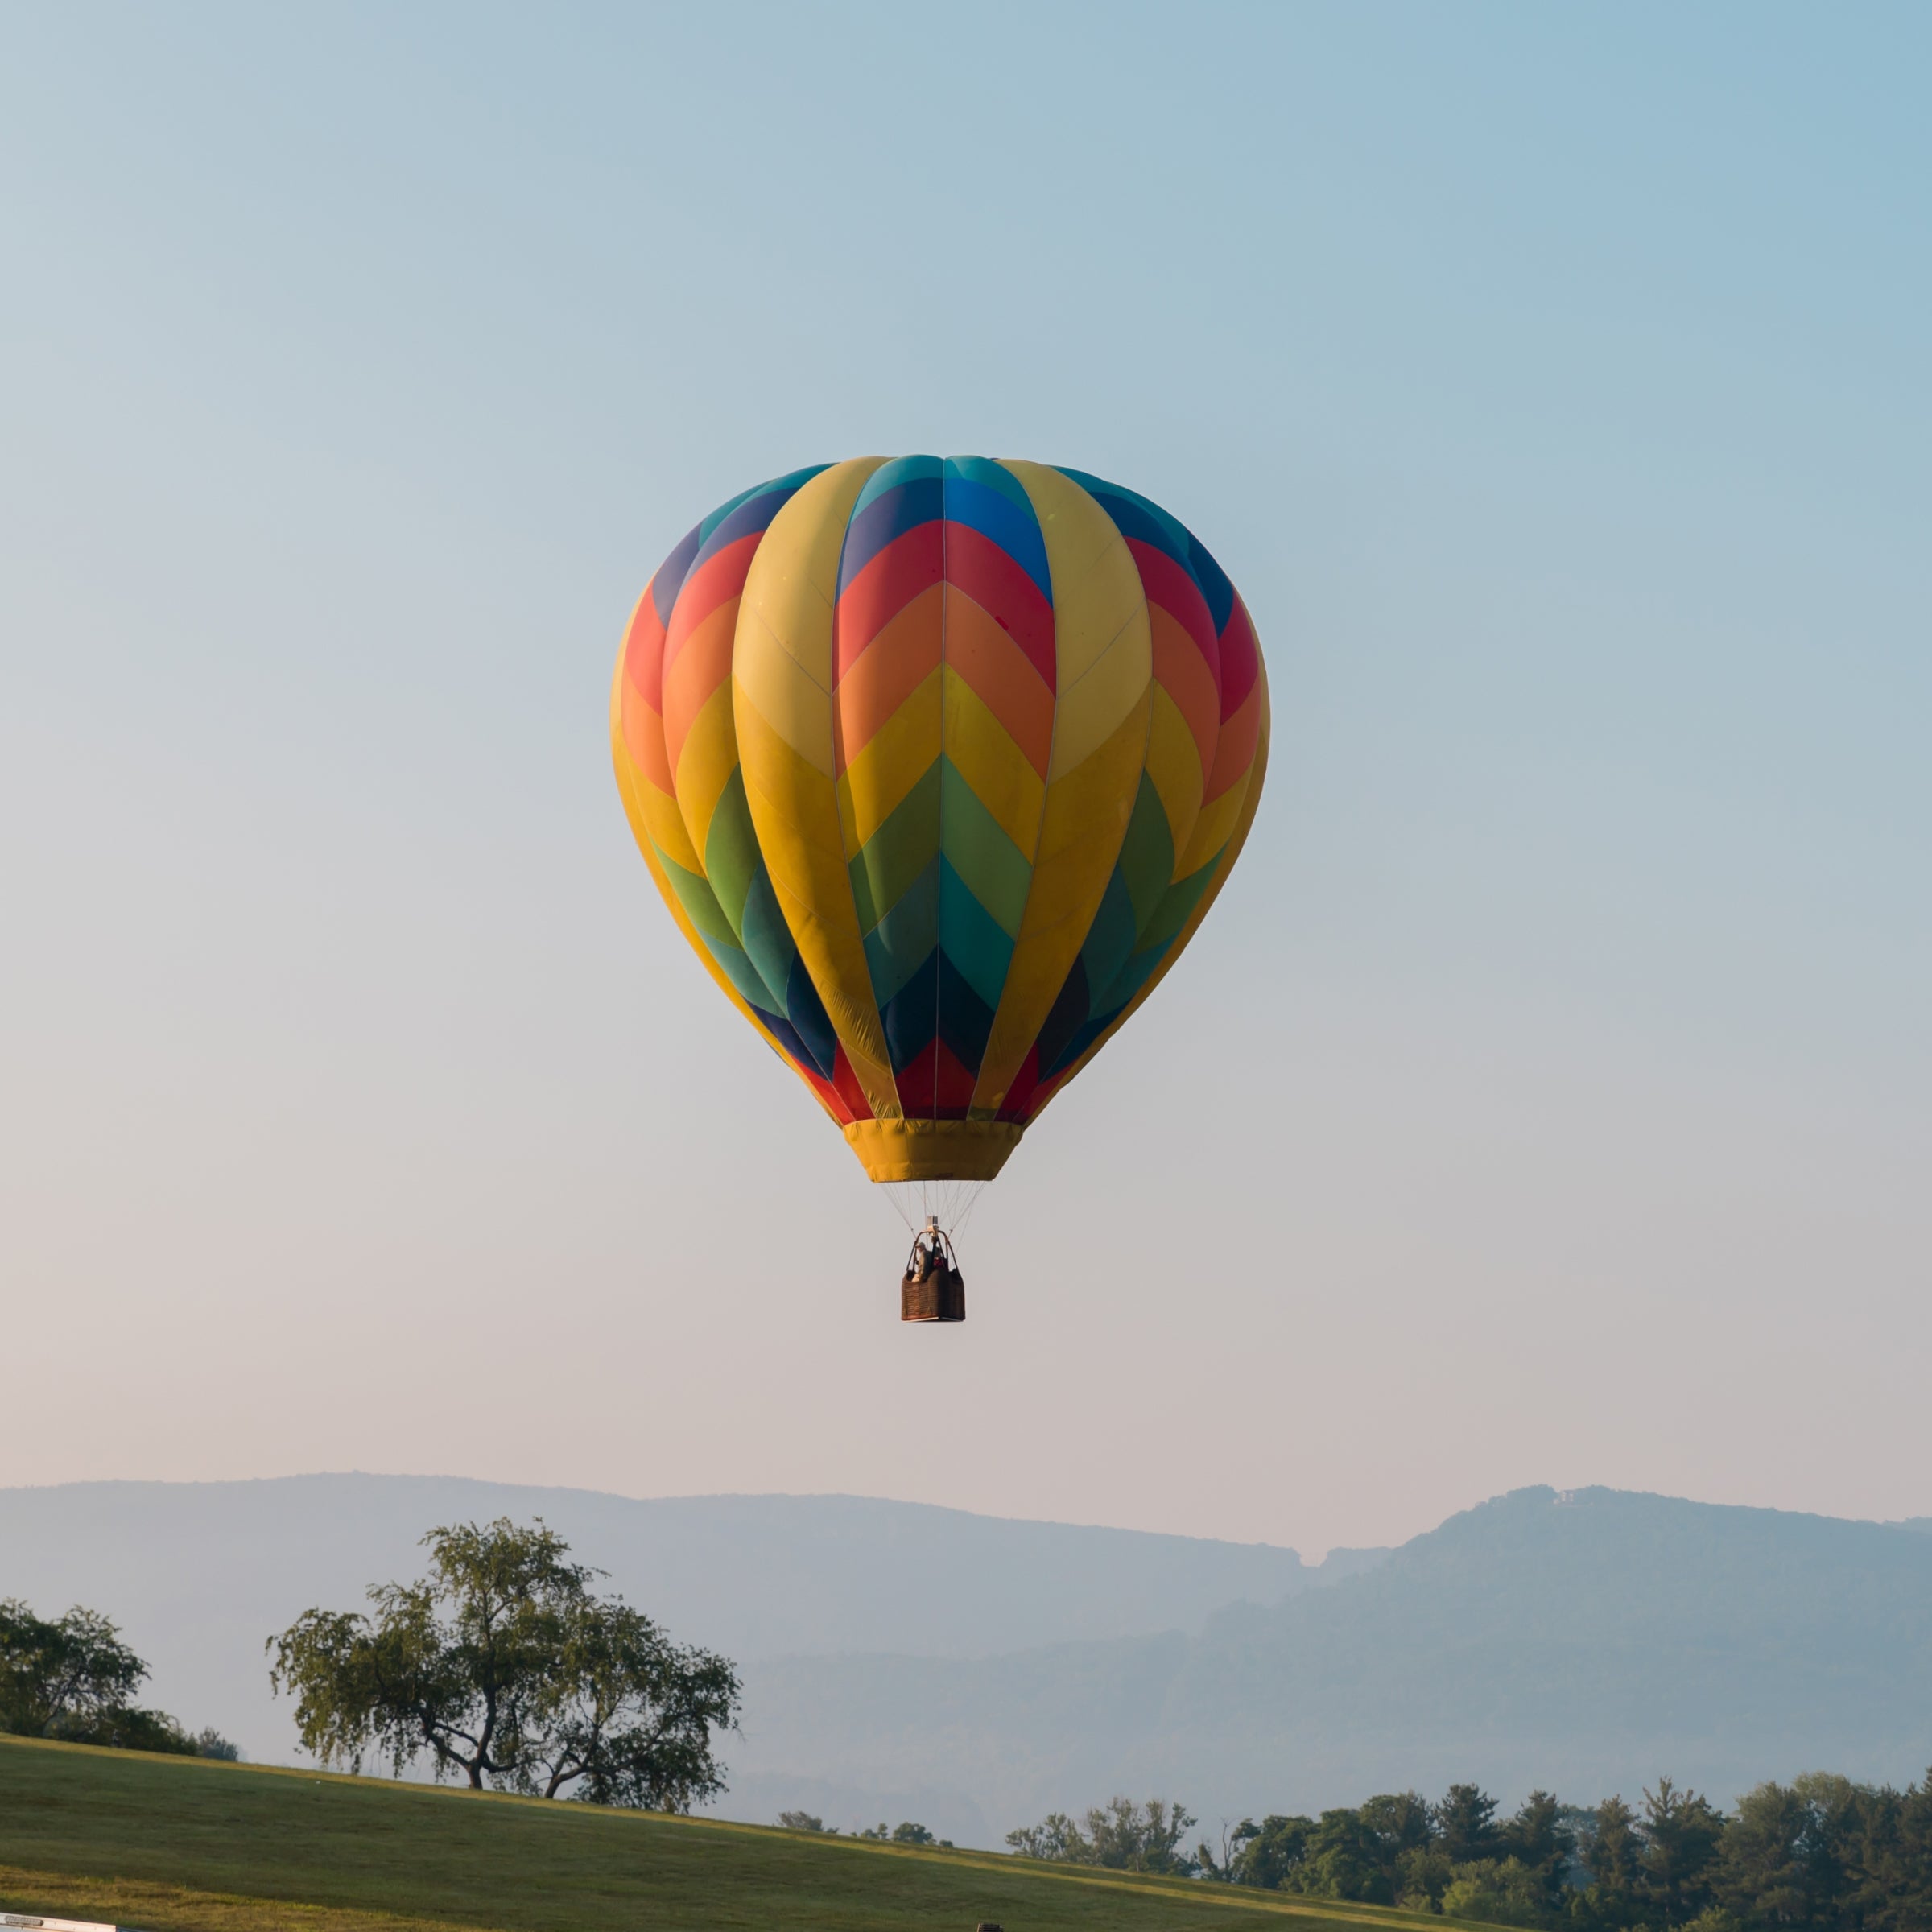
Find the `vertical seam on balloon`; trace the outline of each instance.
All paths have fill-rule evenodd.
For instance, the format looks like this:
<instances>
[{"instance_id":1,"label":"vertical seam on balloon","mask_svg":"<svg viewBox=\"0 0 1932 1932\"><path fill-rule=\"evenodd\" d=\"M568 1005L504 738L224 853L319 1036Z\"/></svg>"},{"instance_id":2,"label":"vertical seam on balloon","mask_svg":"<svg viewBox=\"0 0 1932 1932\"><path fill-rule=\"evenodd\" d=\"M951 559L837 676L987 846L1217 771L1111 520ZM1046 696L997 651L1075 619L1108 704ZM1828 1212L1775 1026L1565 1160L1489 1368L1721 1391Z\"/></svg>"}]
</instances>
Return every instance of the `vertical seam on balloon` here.
<instances>
[{"instance_id":1,"label":"vertical seam on balloon","mask_svg":"<svg viewBox=\"0 0 1932 1932\"><path fill-rule=\"evenodd\" d=\"M1148 721L1146 732L1144 735L1141 766L1136 778L1133 800L1129 806L1129 828L1133 814L1137 808L1141 787L1146 782L1147 758L1150 747L1154 712L1154 692L1162 688L1154 671L1152 655L1151 622L1152 608L1148 599L1145 580L1141 575L1137 560L1133 558L1131 546L1125 545L1125 534L1121 533L1117 522L1114 526L1134 568L1137 582L1141 585L1143 610L1148 616L1150 629L1149 685L1147 696ZM1115 870L1119 869L1121 857L1117 854ZM1137 927L1134 943L1138 943L1140 931ZM1157 910L1159 902L1157 896L1155 904ZM1112 514L1108 511L1109 521L1113 522Z\"/></svg>"},{"instance_id":2,"label":"vertical seam on balloon","mask_svg":"<svg viewBox=\"0 0 1932 1932\"><path fill-rule=\"evenodd\" d=\"M834 960L826 956L813 964L809 949L799 939L799 927L816 930L828 947L843 941L845 935L833 906L828 904L822 918L809 902L788 904L782 896L778 909L805 959L806 970L840 1044L844 1046L873 1116L877 1120L898 1120L902 1117L890 1066L884 1063L882 1037L877 1051L857 1037L868 1033L867 1018L877 1025L879 1015L869 983L848 998L841 994ZM733 724L748 712L766 737L788 745L746 695L740 671L748 624L757 624L766 643L790 661L785 676L799 675L831 706L832 679L829 667L826 680L820 679L812 665L795 654L788 634L783 637L759 611L755 600L741 601L738 625L733 637ZM830 477L830 485L809 501L815 513L845 495L847 480L855 481L854 497L884 459L855 458L816 469L807 484ZM802 839L816 803L807 800L803 807L807 816L799 816L767 798L766 808L775 824L782 824L794 839ZM793 503L788 502L765 533L747 576L748 592L765 563L773 535L788 518L795 522ZM825 605L827 625L832 624L836 603L836 583L825 592L807 571L803 584L807 602ZM794 562L807 564L815 555L816 535L803 541L795 531L790 541L801 554ZM828 517L820 513L807 521L814 531L829 522ZM867 1084L876 1067L884 1076L875 1098L873 1087ZM848 881L848 904L856 937L857 912ZM791 746L803 763L812 762L804 746ZM748 786L748 797L757 829L757 805L750 802L758 789ZM809 616L808 628L816 636L816 614ZM836 828L832 835L842 848L842 834ZM842 555L844 525L838 533ZM819 497L828 498L828 506L819 506ZM857 1071L862 1063L867 1071L862 1076ZM836 797L832 804L836 828Z\"/></svg>"},{"instance_id":3,"label":"vertical seam on balloon","mask_svg":"<svg viewBox=\"0 0 1932 1932\"><path fill-rule=\"evenodd\" d=\"M1060 720L1062 699L1064 694L1059 679L1059 655L1060 645L1059 599L1056 588L1054 597L1055 683L1055 706L1051 733L1050 737L1048 771L1052 772L1054 753L1057 749L1058 729ZM1150 646L1149 664L1149 688L1141 700L1148 704L1148 716L1146 732L1144 736L1141 768L1135 778L1134 799L1137 800L1139 786L1145 777L1147 749L1150 742L1153 717L1151 694L1156 682L1152 663L1150 636ZM1068 477L1067 481L1097 506L1116 532L1116 539L1125 547L1125 539L1111 511L1104 502L1074 479ZM1036 869L1039 847L1042 840L1046 813L1051 806L1052 782L1050 779L1043 799L1039 831L1036 833L1034 861ZM1143 614L1148 614L1148 605L1145 583L1140 574L1137 562L1133 559L1130 547L1128 550L1129 559L1133 568L1136 584L1139 588L1141 598L1141 609ZM1132 622L1131 617L1121 628L1115 636L1088 667L1089 673L1096 667L1100 660L1125 633ZM1051 547L1047 547L1047 562L1050 586L1052 581L1053 562ZM1030 876L1029 884L1028 902L1030 906L1034 880ZM1038 1036L1026 1044L1028 1051L1038 1045ZM1022 912L1022 926L1023 931L1026 908L1023 906ZM1003 1092L996 1105L1004 1105L1005 1096ZM1091 1051L1079 1064L1084 1065L1086 1059L1091 1057ZM1113 870L1110 869L1108 881L1111 883ZM1117 868L1119 861L1117 850L1114 865ZM1131 801L1129 807L1130 818L1133 805ZM1036 522L1038 518L1038 506L1034 504ZM1002 989L1002 1005L1005 991ZM996 1011L995 1022L997 1026L997 1015ZM1075 956L1076 961L1080 956L1077 952ZM1084 935L1081 943L1084 945ZM1024 1053L1021 1062L1024 1063ZM1082 680L1075 679L1076 684ZM1084 679L1087 673L1082 673Z\"/></svg>"},{"instance_id":4,"label":"vertical seam on balloon","mask_svg":"<svg viewBox=\"0 0 1932 1932\"><path fill-rule=\"evenodd\" d=\"M1015 940L1015 956L1026 931L1026 918L1036 881L1038 865L1047 814L1050 810L1060 717L1062 688L1059 676L1060 615L1051 550L1039 519L1038 507L1022 483L1022 488L1039 533L1047 568L1050 609L1054 625L1054 706L1051 721L1046 778L1042 785L1041 809L1036 826L1034 848L1030 858L1027 894L1020 910L1019 933ZM999 1005L996 1007L989 1034L989 1042L1013 980L1010 960L1006 979L1002 985ZM991 1104L996 1117L1010 1088L1011 1082ZM1023 1067L1026 1053L1036 1042L1029 1041L1022 1050L1019 1063ZM976 1099L977 1078L976 1075L975 1096ZM973 1109L969 1098L968 1113Z\"/></svg>"},{"instance_id":5,"label":"vertical seam on balloon","mask_svg":"<svg viewBox=\"0 0 1932 1932\"><path fill-rule=\"evenodd\" d=\"M854 929L861 933L861 963L865 971L865 989L878 1022L878 1036L883 1067L903 1120L903 1100L898 1087L898 1072L891 1065L891 1048L886 1033L883 1007L871 982L869 964L863 952L864 931L851 874L851 863L856 854L847 849L843 813L836 813L836 778L837 749L840 729L839 658L840 610L844 555L849 539L854 508L865 486L863 482L846 512L833 574L831 610L831 650L827 686L828 741L827 748L828 769L833 773L835 813L840 826L840 847L844 857L846 890L852 905ZM867 473L866 481L884 464L881 461ZM822 1002L826 999L825 989L819 989Z\"/></svg>"},{"instance_id":6,"label":"vertical seam on balloon","mask_svg":"<svg viewBox=\"0 0 1932 1932\"><path fill-rule=\"evenodd\" d=\"M939 783L937 787L939 896L935 919L934 1051L931 1120L937 1125L941 1040L940 1001L944 982L942 965L944 945L944 876L947 862L944 844L944 814L946 744L945 707L947 622L949 600L947 539L947 459L941 457L939 510L940 559L939 724Z\"/></svg>"}]
</instances>

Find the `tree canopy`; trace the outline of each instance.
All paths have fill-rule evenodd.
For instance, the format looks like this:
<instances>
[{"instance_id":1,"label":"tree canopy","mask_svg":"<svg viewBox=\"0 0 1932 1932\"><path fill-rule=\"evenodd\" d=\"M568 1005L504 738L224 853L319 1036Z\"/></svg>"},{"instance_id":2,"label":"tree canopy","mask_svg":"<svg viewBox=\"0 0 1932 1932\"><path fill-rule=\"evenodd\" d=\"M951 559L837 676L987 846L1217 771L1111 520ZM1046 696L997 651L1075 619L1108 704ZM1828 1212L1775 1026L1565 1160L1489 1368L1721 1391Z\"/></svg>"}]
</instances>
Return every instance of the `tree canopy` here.
<instances>
[{"instance_id":1,"label":"tree canopy","mask_svg":"<svg viewBox=\"0 0 1932 1932\"><path fill-rule=\"evenodd\" d=\"M1104 1806L1092 1808L1084 1814L1084 1827L1064 1814L1052 1814L1039 1825L1018 1830L1006 1835L1008 1847L1021 1856L1107 1868L1190 1876L1199 1868L1198 1861L1181 1850L1181 1840L1197 1821L1181 1806L1154 1798L1141 1804L1117 1794Z\"/></svg>"},{"instance_id":2,"label":"tree canopy","mask_svg":"<svg viewBox=\"0 0 1932 1932\"><path fill-rule=\"evenodd\" d=\"M420 1582L371 1586L372 1614L312 1608L270 1644L274 1687L294 1697L303 1746L322 1761L358 1769L369 1755L387 1761L396 1775L427 1752L438 1780L460 1775L472 1785L642 1809L682 1812L724 1790L724 1769L713 1754L713 1732L735 1728L741 1690L734 1666L720 1655L674 1644L650 1618L614 1596L597 1596L591 1583L604 1573L572 1561L568 1544L539 1521L527 1527L501 1520L435 1528L422 1539L430 1553L429 1575Z\"/></svg>"},{"instance_id":3,"label":"tree canopy","mask_svg":"<svg viewBox=\"0 0 1932 1932\"><path fill-rule=\"evenodd\" d=\"M76 1605L57 1620L41 1619L20 1599L0 1600L0 1731L67 1741L184 1755L236 1757L236 1748L210 1729L194 1737L167 1713L134 1705L131 1699L150 1674L148 1665L122 1639L118 1625L96 1611Z\"/></svg>"}]
</instances>

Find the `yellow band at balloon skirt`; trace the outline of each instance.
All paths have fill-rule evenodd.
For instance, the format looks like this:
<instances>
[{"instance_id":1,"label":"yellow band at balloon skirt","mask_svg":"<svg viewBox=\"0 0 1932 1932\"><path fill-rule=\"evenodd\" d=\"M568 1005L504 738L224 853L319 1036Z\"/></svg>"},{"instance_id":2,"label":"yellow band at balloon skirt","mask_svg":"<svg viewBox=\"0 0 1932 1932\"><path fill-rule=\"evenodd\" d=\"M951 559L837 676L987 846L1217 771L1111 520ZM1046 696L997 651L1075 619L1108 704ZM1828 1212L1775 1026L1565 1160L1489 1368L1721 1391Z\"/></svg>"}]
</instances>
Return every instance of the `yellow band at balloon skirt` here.
<instances>
[{"instance_id":1,"label":"yellow band at balloon skirt","mask_svg":"<svg viewBox=\"0 0 1932 1932\"><path fill-rule=\"evenodd\" d=\"M844 1136L874 1183L951 1180L985 1182L994 1179L1022 1136L1021 1125L1001 1121L902 1119L857 1121L844 1127Z\"/></svg>"}]
</instances>

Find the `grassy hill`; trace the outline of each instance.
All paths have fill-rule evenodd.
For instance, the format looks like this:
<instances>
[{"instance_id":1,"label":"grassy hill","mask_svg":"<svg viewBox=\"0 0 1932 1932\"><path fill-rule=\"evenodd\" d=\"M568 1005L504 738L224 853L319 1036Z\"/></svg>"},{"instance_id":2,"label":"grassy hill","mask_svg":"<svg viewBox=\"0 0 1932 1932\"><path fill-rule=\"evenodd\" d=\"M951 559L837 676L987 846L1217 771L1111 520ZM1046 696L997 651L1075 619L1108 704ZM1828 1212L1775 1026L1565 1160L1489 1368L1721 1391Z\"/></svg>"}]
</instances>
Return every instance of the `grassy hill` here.
<instances>
[{"instance_id":1,"label":"grassy hill","mask_svg":"<svg viewBox=\"0 0 1932 1932\"><path fill-rule=\"evenodd\" d=\"M981 1853L906 1849L711 1821L679 1819L301 1771L158 1757L0 1737L0 1910L105 1919L158 1932L969 1932L979 1921L997 1921L1009 1932L1181 1932L1181 1928L1278 1926L1290 1917L1311 1932L1378 1926L1408 1932L1443 1922L1396 1912L1265 1897L1191 1883L1076 1872Z\"/></svg>"}]
</instances>

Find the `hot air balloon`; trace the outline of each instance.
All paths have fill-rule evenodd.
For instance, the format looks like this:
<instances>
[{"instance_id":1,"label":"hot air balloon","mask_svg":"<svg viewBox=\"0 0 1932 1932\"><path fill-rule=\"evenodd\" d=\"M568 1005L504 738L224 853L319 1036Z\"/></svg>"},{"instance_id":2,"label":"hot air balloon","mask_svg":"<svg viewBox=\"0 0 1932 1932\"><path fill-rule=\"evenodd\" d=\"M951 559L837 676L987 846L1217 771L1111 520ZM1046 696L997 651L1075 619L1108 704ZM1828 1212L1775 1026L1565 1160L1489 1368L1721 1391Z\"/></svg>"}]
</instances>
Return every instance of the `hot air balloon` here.
<instances>
[{"instance_id":1,"label":"hot air balloon","mask_svg":"<svg viewBox=\"0 0 1932 1932\"><path fill-rule=\"evenodd\" d=\"M1191 533L1146 497L1088 474L1026 461L916 456L816 465L761 485L713 510L673 548L636 605L617 656L610 716L616 775L634 836L671 916L721 991L810 1089L871 1177L897 1195L916 1240L901 1288L904 1319L963 1319L963 1283L949 1236L1042 1113L1150 993L1195 933L1243 847L1263 785L1269 730L1265 675L1252 621L1228 577Z\"/></svg>"}]
</instances>

